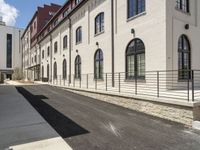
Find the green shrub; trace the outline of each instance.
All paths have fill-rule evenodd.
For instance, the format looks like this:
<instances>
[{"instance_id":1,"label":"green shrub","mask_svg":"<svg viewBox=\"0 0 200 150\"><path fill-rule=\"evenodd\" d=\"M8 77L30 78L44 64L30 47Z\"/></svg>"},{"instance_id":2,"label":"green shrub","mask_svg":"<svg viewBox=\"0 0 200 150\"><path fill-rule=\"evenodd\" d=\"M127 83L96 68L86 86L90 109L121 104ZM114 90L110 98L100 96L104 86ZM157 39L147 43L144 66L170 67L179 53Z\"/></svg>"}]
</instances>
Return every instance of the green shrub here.
<instances>
[{"instance_id":1,"label":"green shrub","mask_svg":"<svg viewBox=\"0 0 200 150\"><path fill-rule=\"evenodd\" d=\"M12 79L15 80L20 80L24 79L24 77L22 69L18 68L16 68L15 67L14 72L12 76Z\"/></svg>"}]
</instances>

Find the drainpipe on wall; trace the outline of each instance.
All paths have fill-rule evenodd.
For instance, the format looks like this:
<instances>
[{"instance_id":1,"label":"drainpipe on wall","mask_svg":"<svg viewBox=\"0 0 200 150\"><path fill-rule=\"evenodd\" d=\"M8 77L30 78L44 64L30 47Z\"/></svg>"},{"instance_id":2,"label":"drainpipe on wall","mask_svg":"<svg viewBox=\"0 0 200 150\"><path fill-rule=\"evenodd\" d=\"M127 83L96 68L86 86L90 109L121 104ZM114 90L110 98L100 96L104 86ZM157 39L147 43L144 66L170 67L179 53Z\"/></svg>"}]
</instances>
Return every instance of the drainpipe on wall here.
<instances>
[{"instance_id":1,"label":"drainpipe on wall","mask_svg":"<svg viewBox=\"0 0 200 150\"><path fill-rule=\"evenodd\" d=\"M22 59L20 60L22 60L21 65L23 71L23 49L21 52L21 31L19 29L19 54L22 53L21 55Z\"/></svg>"},{"instance_id":2,"label":"drainpipe on wall","mask_svg":"<svg viewBox=\"0 0 200 150\"><path fill-rule=\"evenodd\" d=\"M69 84L71 84L71 58L72 44L72 32L71 23L71 19L69 16Z\"/></svg>"},{"instance_id":3,"label":"drainpipe on wall","mask_svg":"<svg viewBox=\"0 0 200 150\"><path fill-rule=\"evenodd\" d=\"M114 49L115 48L114 45L114 0L111 0L111 42L112 56L112 86L114 87L115 86L114 73L115 72L114 65L115 60L114 57L115 56Z\"/></svg>"},{"instance_id":4,"label":"drainpipe on wall","mask_svg":"<svg viewBox=\"0 0 200 150\"><path fill-rule=\"evenodd\" d=\"M52 73L52 62L53 56L52 43L52 35L50 33L50 71L49 69L50 73L50 79L49 79L50 81L51 83L53 78Z\"/></svg>"},{"instance_id":5,"label":"drainpipe on wall","mask_svg":"<svg viewBox=\"0 0 200 150\"><path fill-rule=\"evenodd\" d=\"M41 62L41 45L39 43L39 67L40 65L39 70L39 80L41 80L41 65L42 67Z\"/></svg>"}]
</instances>

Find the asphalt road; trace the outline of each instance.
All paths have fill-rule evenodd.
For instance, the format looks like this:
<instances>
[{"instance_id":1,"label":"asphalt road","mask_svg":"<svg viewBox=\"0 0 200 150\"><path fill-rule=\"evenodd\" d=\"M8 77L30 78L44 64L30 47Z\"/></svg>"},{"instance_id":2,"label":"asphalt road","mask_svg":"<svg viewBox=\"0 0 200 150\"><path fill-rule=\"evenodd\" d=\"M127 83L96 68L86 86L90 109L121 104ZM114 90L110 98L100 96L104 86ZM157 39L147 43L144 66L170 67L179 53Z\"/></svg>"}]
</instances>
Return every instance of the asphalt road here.
<instances>
[{"instance_id":1,"label":"asphalt road","mask_svg":"<svg viewBox=\"0 0 200 150\"><path fill-rule=\"evenodd\" d=\"M120 107L97 100L72 93L65 90L44 85L29 86L16 87L16 90L27 99L27 100L40 114L60 135L74 150L200 150L200 133L183 127L182 125L156 118L140 113Z\"/></svg>"}]
</instances>

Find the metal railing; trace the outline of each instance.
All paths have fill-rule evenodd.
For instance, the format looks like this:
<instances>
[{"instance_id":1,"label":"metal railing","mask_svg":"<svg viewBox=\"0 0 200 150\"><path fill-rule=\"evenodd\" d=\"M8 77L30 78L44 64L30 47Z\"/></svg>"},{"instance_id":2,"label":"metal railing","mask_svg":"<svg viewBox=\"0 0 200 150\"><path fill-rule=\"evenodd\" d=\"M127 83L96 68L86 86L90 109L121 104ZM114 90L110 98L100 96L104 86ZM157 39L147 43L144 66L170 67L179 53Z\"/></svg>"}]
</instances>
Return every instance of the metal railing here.
<instances>
[{"instance_id":1,"label":"metal railing","mask_svg":"<svg viewBox=\"0 0 200 150\"><path fill-rule=\"evenodd\" d=\"M75 78L74 74L71 77L71 84L69 81L70 76L64 78L60 75L55 79L52 78L52 82L50 84L61 86L90 90L95 91L101 91L105 92L121 94L122 95L147 97L164 99L167 100L184 100L189 102L200 101L200 70L187 70L181 71L174 70L170 71L149 71L145 72L145 77L135 76L131 76L130 73L114 73L114 81L115 83L113 88L112 83L112 73L107 73L103 74L101 79L96 79L94 74L82 74L80 78Z\"/></svg>"}]
</instances>

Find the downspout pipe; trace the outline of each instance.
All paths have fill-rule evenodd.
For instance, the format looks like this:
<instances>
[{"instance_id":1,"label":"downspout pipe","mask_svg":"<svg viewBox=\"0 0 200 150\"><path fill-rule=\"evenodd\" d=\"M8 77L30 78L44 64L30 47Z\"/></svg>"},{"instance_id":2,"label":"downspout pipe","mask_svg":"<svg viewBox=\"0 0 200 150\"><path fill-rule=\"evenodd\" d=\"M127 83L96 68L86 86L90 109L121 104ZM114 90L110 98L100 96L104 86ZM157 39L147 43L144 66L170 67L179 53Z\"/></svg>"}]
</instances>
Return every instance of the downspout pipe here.
<instances>
[{"instance_id":1,"label":"downspout pipe","mask_svg":"<svg viewBox=\"0 0 200 150\"><path fill-rule=\"evenodd\" d=\"M53 62L52 58L53 60L53 54L52 41L52 36L50 33L50 82L52 82L53 77L53 73L52 72L53 70L52 65L52 60Z\"/></svg>"},{"instance_id":2,"label":"downspout pipe","mask_svg":"<svg viewBox=\"0 0 200 150\"><path fill-rule=\"evenodd\" d=\"M114 36L114 0L111 0L111 43L112 57L112 87L116 86L115 85L115 78L114 75L115 77L114 71L115 73L114 63L115 65L115 57L114 59L115 53L115 49L114 51L115 48L114 43L115 45Z\"/></svg>"},{"instance_id":3,"label":"downspout pipe","mask_svg":"<svg viewBox=\"0 0 200 150\"><path fill-rule=\"evenodd\" d=\"M69 16L69 84L71 84L71 67L72 69L71 64L71 58L72 44L72 29L71 25L72 27L71 23L71 19Z\"/></svg>"}]
</instances>

